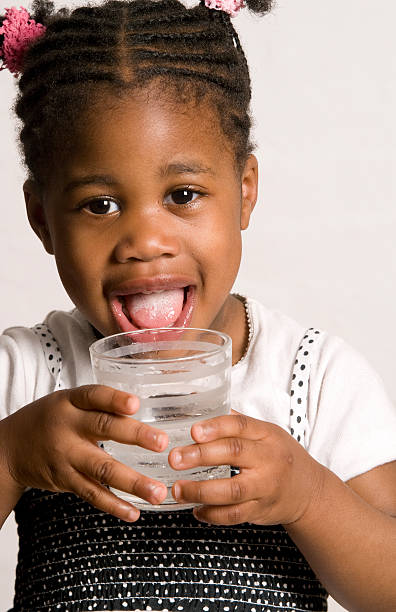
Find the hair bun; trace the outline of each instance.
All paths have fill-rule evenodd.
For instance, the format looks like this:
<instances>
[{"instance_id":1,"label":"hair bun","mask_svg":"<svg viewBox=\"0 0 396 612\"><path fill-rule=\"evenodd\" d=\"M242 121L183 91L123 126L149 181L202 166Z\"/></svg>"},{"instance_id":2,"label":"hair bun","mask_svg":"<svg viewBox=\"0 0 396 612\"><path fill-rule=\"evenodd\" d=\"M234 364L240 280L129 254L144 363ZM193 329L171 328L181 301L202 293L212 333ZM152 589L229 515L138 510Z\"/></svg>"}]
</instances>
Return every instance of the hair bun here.
<instances>
[{"instance_id":1,"label":"hair bun","mask_svg":"<svg viewBox=\"0 0 396 612\"><path fill-rule=\"evenodd\" d=\"M45 26L49 25L53 20L68 15L70 11L66 8L62 8L56 11L55 7L55 3L51 0L33 0L31 7L31 16L37 23L41 23Z\"/></svg>"},{"instance_id":2,"label":"hair bun","mask_svg":"<svg viewBox=\"0 0 396 612\"><path fill-rule=\"evenodd\" d=\"M31 14L33 19L37 22L46 25L49 21L55 10L54 2L50 0L33 0L31 7Z\"/></svg>"},{"instance_id":3,"label":"hair bun","mask_svg":"<svg viewBox=\"0 0 396 612\"><path fill-rule=\"evenodd\" d=\"M269 12L270 11L273 4L273 0L245 0L246 5L249 10L254 13L264 15L264 14Z\"/></svg>"}]
</instances>

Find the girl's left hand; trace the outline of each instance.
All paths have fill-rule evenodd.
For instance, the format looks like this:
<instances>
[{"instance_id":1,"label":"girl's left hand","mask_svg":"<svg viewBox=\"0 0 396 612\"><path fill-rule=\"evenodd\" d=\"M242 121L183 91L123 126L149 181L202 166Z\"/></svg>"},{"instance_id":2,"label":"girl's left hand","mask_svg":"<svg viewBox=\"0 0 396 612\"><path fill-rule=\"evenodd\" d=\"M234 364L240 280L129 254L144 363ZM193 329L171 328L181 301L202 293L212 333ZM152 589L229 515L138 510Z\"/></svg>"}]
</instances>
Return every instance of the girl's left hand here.
<instances>
[{"instance_id":1,"label":"girl's left hand","mask_svg":"<svg viewBox=\"0 0 396 612\"><path fill-rule=\"evenodd\" d=\"M209 523L230 525L246 522L257 524L291 524L301 519L319 496L327 470L312 458L294 438L279 426L235 413L199 422L193 425L190 433L197 444L175 448L169 453L169 464L173 469L184 470L199 466L233 465L240 468L240 473L231 478L200 481L179 480L173 485L172 493L177 502L196 502L203 505L194 509L195 518Z\"/></svg>"}]
</instances>

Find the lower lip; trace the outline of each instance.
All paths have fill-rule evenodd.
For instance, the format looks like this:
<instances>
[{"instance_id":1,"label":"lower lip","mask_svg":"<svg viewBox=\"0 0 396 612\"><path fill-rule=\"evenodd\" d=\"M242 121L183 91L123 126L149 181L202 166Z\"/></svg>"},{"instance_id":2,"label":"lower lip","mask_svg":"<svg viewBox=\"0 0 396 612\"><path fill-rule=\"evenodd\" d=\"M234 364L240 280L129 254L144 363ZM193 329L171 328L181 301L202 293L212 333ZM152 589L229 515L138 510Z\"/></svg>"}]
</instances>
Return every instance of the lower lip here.
<instances>
[{"instance_id":1,"label":"lower lip","mask_svg":"<svg viewBox=\"0 0 396 612\"><path fill-rule=\"evenodd\" d=\"M192 317L196 299L196 292L195 287L189 286L187 293L186 301L179 316L172 326L168 328L170 332L166 339L171 341L178 339L180 332L171 333L172 328L189 327ZM112 313L121 332L130 332L141 331L141 328L136 327L131 323L122 310L122 306L118 298L114 297L110 302ZM139 336L139 342L146 342L153 341L153 333L148 333L146 334L142 333Z\"/></svg>"}]
</instances>

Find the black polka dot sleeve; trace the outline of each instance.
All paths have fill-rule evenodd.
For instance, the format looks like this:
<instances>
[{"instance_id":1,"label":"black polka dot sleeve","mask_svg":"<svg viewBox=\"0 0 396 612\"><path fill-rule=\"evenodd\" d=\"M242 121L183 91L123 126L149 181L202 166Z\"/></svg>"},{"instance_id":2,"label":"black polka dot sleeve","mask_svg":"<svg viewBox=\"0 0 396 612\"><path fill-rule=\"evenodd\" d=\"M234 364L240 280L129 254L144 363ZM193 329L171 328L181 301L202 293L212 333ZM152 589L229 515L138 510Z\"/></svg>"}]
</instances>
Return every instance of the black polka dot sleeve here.
<instances>
[{"instance_id":1,"label":"black polka dot sleeve","mask_svg":"<svg viewBox=\"0 0 396 612\"><path fill-rule=\"evenodd\" d=\"M290 388L290 433L301 445L305 446L305 434L307 423L307 407L311 366L313 362L320 344L324 335L322 331L314 328L309 328L304 335L297 351L292 374Z\"/></svg>"},{"instance_id":2,"label":"black polka dot sleeve","mask_svg":"<svg viewBox=\"0 0 396 612\"><path fill-rule=\"evenodd\" d=\"M33 332L37 335L40 340L43 351L49 371L54 380L54 390L61 389L63 385L61 380L62 366L62 356L57 342L53 334L47 325L43 323L36 325L32 328Z\"/></svg>"}]
</instances>

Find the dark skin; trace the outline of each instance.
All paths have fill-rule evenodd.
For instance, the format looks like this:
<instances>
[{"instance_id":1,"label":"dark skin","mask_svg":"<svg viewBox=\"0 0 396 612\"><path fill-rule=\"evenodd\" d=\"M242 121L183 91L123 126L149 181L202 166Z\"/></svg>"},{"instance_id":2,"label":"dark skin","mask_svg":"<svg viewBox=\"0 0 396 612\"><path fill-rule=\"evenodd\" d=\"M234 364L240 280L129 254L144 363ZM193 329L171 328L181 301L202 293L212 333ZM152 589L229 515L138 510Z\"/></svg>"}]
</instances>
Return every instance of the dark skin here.
<instances>
[{"instance_id":1,"label":"dark skin","mask_svg":"<svg viewBox=\"0 0 396 612\"><path fill-rule=\"evenodd\" d=\"M48 253L53 254L65 289L78 308L104 336L119 332L110 305L110 292L125 281L165 274L187 274L196 285L196 301L191 326L218 330L229 334L233 340L233 363L237 362L245 351L247 332L243 303L230 294L239 267L241 251L241 231L247 227L257 196L257 159L251 155L238 173L233 148L219 129L216 119L209 108L197 115L197 109L176 108L159 102L157 92L147 91L140 97L118 105L112 99L99 114L96 109L84 118L74 140L80 145L56 166L43 192L31 181L25 181L24 190L29 221ZM124 415L132 415L138 408L138 398L128 405L129 395L98 386L56 392L23 408L0 424L8 441L3 447L2 459L17 486L10 499L15 500L26 485L57 491L72 491L98 508L126 520L136 520L140 514L133 506L113 495L102 483L133 493L153 503L161 502L166 494L165 486L136 472L111 458L96 446L98 440L109 439L142 446L154 451L164 450L168 443L167 435ZM68 189L70 182L92 174L106 176L106 182L91 182ZM186 189L185 202L176 196ZM30 456L29 465L23 460Z\"/></svg>"},{"instance_id":2,"label":"dark skin","mask_svg":"<svg viewBox=\"0 0 396 612\"><path fill-rule=\"evenodd\" d=\"M24 189L30 223L48 252L55 255L61 280L74 303L94 326L105 335L118 332L109 304L109 290L129 278L167 272L190 275L196 281L197 303L190 326L216 329L228 333L233 339L233 363L237 362L246 348L246 323L242 305L230 292L238 270L241 253L241 231L247 228L257 196L257 160L249 155L241 173L237 172L232 147L222 134L209 108L206 113L187 108L181 113L159 101L158 96L147 95L86 117L78 136L79 148L62 163L43 194L28 180ZM200 504L194 513L198 519L216 524L283 524L331 594L350 610L390 610L396 600L396 590L392 569L395 565L396 511L396 463L387 464L344 483L312 458L288 433L276 425L234 413L195 424L190 432L195 443L169 452L169 463L176 471L196 466L225 464L240 466L240 474L232 479L196 482L178 480L172 490L176 499ZM167 435L130 417L138 410L138 398L96 385L54 393L25 407L1 422L0 485L3 491L2 514L6 517L26 485L56 491L72 491L98 508L128 521L137 520L139 512L104 488L101 483L133 493L153 503L161 502L167 493L164 486L115 461L95 445L98 440L112 439L157 451L167 448ZM111 175L114 184L88 184L64 193L68 181L91 173ZM175 192L183 188L192 194L186 207L174 201ZM109 202L106 214L99 214L92 202L99 197ZM369 556L366 549L367 533L372 539Z\"/></svg>"}]
</instances>

